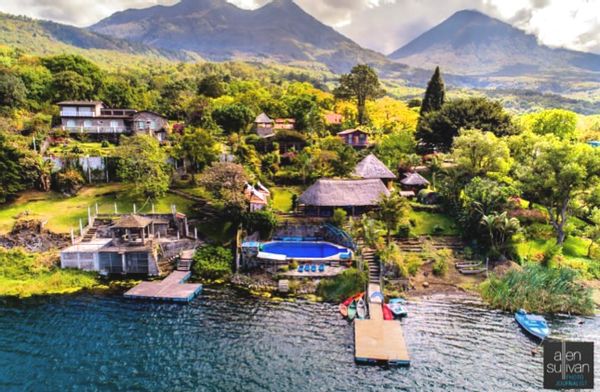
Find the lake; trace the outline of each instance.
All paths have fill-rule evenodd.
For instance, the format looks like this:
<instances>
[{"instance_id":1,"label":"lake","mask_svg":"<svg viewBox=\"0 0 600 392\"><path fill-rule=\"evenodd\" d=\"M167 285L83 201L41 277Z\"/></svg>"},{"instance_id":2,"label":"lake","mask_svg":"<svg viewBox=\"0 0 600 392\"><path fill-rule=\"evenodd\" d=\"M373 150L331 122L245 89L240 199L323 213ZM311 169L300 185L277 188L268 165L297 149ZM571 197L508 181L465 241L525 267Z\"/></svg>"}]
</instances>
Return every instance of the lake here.
<instances>
[{"instance_id":1,"label":"lake","mask_svg":"<svg viewBox=\"0 0 600 392\"><path fill-rule=\"evenodd\" d=\"M378 391L382 390L415 391L542 391L542 355L532 356L530 350L538 345L519 329L511 314L488 310L475 298L460 295L423 298L408 305L409 315L402 323L412 362L410 368L356 365L353 360L353 328L338 314L336 305L306 302L276 302L248 297L227 288L206 288L203 294L188 305L134 301L115 295L107 296L86 294L0 302L0 391ZM565 338L600 342L600 318L557 317L549 321L554 333ZM596 364L600 357L596 346Z\"/></svg>"}]
</instances>

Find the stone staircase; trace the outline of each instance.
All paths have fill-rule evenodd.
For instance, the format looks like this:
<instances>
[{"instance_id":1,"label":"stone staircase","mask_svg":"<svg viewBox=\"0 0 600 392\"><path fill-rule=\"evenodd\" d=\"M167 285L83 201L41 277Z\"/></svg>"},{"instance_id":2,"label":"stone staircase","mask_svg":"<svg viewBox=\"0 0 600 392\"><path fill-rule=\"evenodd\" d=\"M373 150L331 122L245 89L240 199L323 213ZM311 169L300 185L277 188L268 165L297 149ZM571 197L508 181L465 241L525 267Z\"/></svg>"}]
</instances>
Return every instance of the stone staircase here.
<instances>
[{"instance_id":1,"label":"stone staircase","mask_svg":"<svg viewBox=\"0 0 600 392\"><path fill-rule=\"evenodd\" d=\"M460 237L450 236L440 236L436 237L427 237L407 238L397 239L396 242L402 252L413 252L415 253L422 252L427 240L435 250L444 249L450 249L454 251L455 255L459 256L463 253L465 245L463 241Z\"/></svg>"},{"instance_id":2,"label":"stone staircase","mask_svg":"<svg viewBox=\"0 0 600 392\"><path fill-rule=\"evenodd\" d=\"M93 226L88 229L82 239L81 242L89 242L93 240L94 239L97 232L98 227L102 224L102 222L94 221L94 222Z\"/></svg>"},{"instance_id":3,"label":"stone staircase","mask_svg":"<svg viewBox=\"0 0 600 392\"><path fill-rule=\"evenodd\" d=\"M363 248L362 252L363 260L367 264L369 273L369 283L373 283L378 284L380 283L381 269L380 263L378 259L376 259L374 250L369 248Z\"/></svg>"}]
</instances>

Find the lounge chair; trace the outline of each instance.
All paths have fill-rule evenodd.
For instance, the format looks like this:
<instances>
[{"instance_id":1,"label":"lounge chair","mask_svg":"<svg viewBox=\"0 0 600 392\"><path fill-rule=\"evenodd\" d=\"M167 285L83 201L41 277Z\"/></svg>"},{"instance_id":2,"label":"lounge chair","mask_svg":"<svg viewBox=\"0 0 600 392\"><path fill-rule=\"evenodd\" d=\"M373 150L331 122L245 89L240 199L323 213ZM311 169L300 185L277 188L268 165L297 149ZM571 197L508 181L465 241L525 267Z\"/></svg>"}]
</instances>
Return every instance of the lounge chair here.
<instances>
[{"instance_id":1,"label":"lounge chair","mask_svg":"<svg viewBox=\"0 0 600 392\"><path fill-rule=\"evenodd\" d=\"M325 271L325 266L324 264L320 264L318 268L318 271L321 273Z\"/></svg>"}]
</instances>

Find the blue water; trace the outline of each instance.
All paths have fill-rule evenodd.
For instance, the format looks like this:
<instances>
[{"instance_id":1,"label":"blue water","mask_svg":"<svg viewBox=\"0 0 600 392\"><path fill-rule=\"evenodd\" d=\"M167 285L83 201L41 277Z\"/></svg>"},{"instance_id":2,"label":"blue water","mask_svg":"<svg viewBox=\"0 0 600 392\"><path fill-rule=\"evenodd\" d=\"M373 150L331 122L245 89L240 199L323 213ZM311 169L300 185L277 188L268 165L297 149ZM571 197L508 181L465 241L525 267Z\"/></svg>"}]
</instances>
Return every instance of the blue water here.
<instances>
[{"instance_id":1,"label":"blue water","mask_svg":"<svg viewBox=\"0 0 600 392\"><path fill-rule=\"evenodd\" d=\"M542 391L542 357L529 354L536 344L519 329L511 314L486 310L478 301L468 297L432 297L408 303L409 316L402 322L412 361L411 368L393 368L356 365L353 360L353 328L337 314L337 305L305 302L287 303L248 298L231 290L207 288L202 295L188 305L133 301L117 296L80 295L0 303L0 391L303 391ZM600 318L565 318L549 320L556 334L572 339L600 342ZM596 363L600 360L597 348Z\"/></svg>"},{"instance_id":2,"label":"blue water","mask_svg":"<svg viewBox=\"0 0 600 392\"><path fill-rule=\"evenodd\" d=\"M291 258L325 258L349 251L345 248L336 246L330 243L325 242L291 241L275 241L263 244L262 251L269 253L284 255Z\"/></svg>"}]
</instances>

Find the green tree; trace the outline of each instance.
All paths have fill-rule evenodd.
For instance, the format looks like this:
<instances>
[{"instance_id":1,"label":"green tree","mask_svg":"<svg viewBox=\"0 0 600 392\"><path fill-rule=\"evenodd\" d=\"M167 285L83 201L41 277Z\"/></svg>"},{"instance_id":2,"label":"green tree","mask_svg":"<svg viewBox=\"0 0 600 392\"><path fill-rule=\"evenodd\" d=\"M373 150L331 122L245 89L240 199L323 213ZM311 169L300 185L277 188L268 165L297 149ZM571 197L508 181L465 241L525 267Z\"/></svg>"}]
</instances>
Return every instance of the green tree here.
<instances>
[{"instance_id":1,"label":"green tree","mask_svg":"<svg viewBox=\"0 0 600 392\"><path fill-rule=\"evenodd\" d=\"M497 137L492 132L482 132L478 130L462 130L454 140L453 144L452 155L460 169L473 176L481 176L485 175L489 172L504 174L508 173L511 166L511 162L510 151L505 141Z\"/></svg>"},{"instance_id":2,"label":"green tree","mask_svg":"<svg viewBox=\"0 0 600 392\"><path fill-rule=\"evenodd\" d=\"M16 148L12 146L4 135L0 132L0 203L4 203L18 192L25 188L23 180L21 176L21 169L19 162L21 155Z\"/></svg>"},{"instance_id":3,"label":"green tree","mask_svg":"<svg viewBox=\"0 0 600 392\"><path fill-rule=\"evenodd\" d=\"M221 96L226 94L226 85L220 76L216 74L212 74L207 76L200 80L198 84L198 94L203 95L207 97L213 98L217 98Z\"/></svg>"},{"instance_id":4,"label":"green tree","mask_svg":"<svg viewBox=\"0 0 600 392\"><path fill-rule=\"evenodd\" d=\"M103 102L107 104L109 107L118 108L129 108L133 106L135 102L135 93L131 85L131 82L121 76L114 76L106 78L104 83L100 92L100 96Z\"/></svg>"},{"instance_id":5,"label":"green tree","mask_svg":"<svg viewBox=\"0 0 600 392\"><path fill-rule=\"evenodd\" d=\"M544 135L552 134L562 139L568 139L572 138L575 132L577 124L577 114L568 110L558 109L550 109L535 113L525 116L525 123L535 134Z\"/></svg>"},{"instance_id":6,"label":"green tree","mask_svg":"<svg viewBox=\"0 0 600 392\"><path fill-rule=\"evenodd\" d=\"M583 144L575 144L553 141L544 141L536 145L537 154L535 158L529 161L521 162L518 172L519 179L526 198L543 206L547 211L550 217L550 222L554 229L556 234L557 245L561 247L566 237L565 226L571 214L571 209L574 198L586 191L597 186L600 178L600 151Z\"/></svg>"},{"instance_id":7,"label":"green tree","mask_svg":"<svg viewBox=\"0 0 600 392\"><path fill-rule=\"evenodd\" d=\"M381 161L393 170L396 170L405 159L407 155L415 153L416 147L416 141L414 137L414 132L406 131L397 131L384 136L375 148L375 153Z\"/></svg>"},{"instance_id":8,"label":"green tree","mask_svg":"<svg viewBox=\"0 0 600 392\"><path fill-rule=\"evenodd\" d=\"M445 87L444 82L441 76L439 66L437 66L427 86L423 100L421 106L420 113L422 117L425 114L433 111L437 111L441 109L445 101Z\"/></svg>"},{"instance_id":9,"label":"green tree","mask_svg":"<svg viewBox=\"0 0 600 392\"><path fill-rule=\"evenodd\" d=\"M377 215L377 219L382 222L386 230L386 242L388 245L391 241L391 232L397 229L402 220L406 219L410 211L410 205L407 199L396 193L393 193L388 196L382 197L378 204Z\"/></svg>"},{"instance_id":10,"label":"green tree","mask_svg":"<svg viewBox=\"0 0 600 392\"><path fill-rule=\"evenodd\" d=\"M255 118L251 110L243 104L236 103L234 104L226 105L216 109L212 112L212 116L215 121L226 133L230 134L236 132L244 132Z\"/></svg>"},{"instance_id":11,"label":"green tree","mask_svg":"<svg viewBox=\"0 0 600 392\"><path fill-rule=\"evenodd\" d=\"M585 230L585 236L590 239L590 243L588 247L587 256L588 258L591 257L592 247L596 243L600 240L600 208L594 208L591 213L589 219L592 223L587 226Z\"/></svg>"},{"instance_id":12,"label":"green tree","mask_svg":"<svg viewBox=\"0 0 600 392\"><path fill-rule=\"evenodd\" d=\"M133 192L136 196L155 199L163 196L168 189L170 181L169 167L167 163L167 155L158 142L154 137L146 135L141 136L123 137L120 145L117 149L116 155L119 159L118 170L119 177L125 182L130 183L134 185Z\"/></svg>"},{"instance_id":13,"label":"green tree","mask_svg":"<svg viewBox=\"0 0 600 392\"><path fill-rule=\"evenodd\" d=\"M438 111L426 113L420 120L416 136L418 140L430 147L445 151L449 150L455 137L461 129L479 129L485 132L491 132L498 136L504 136L516 133L516 128L512 122L510 115L506 113L500 103L483 98L469 98L449 101Z\"/></svg>"},{"instance_id":14,"label":"green tree","mask_svg":"<svg viewBox=\"0 0 600 392\"><path fill-rule=\"evenodd\" d=\"M512 241L512 236L518 232L521 227L517 218L508 217L507 212L505 211L501 213L493 213L489 215L484 215L481 219L481 225L487 229L488 237L493 253L502 256L506 256L507 246Z\"/></svg>"},{"instance_id":15,"label":"green tree","mask_svg":"<svg viewBox=\"0 0 600 392\"><path fill-rule=\"evenodd\" d=\"M368 65L363 64L354 66L350 73L342 75L340 79L339 85L334 91L335 98L346 99L352 99L356 100L358 116L358 121L360 125L366 124L368 118L366 110L366 103L368 99L376 99L382 97L385 93L379 81L377 73Z\"/></svg>"},{"instance_id":16,"label":"green tree","mask_svg":"<svg viewBox=\"0 0 600 392\"><path fill-rule=\"evenodd\" d=\"M17 108L23 106L26 100L28 91L23 81L19 76L0 70L0 107L13 108Z\"/></svg>"},{"instance_id":17,"label":"green tree","mask_svg":"<svg viewBox=\"0 0 600 392\"><path fill-rule=\"evenodd\" d=\"M211 133L206 130L199 128L187 129L182 136L179 142L175 147L176 151L175 152L178 157L188 159L192 164L195 170L199 172L216 160L219 152L219 148L217 143Z\"/></svg>"},{"instance_id":18,"label":"green tree","mask_svg":"<svg viewBox=\"0 0 600 392\"><path fill-rule=\"evenodd\" d=\"M53 79L51 85L52 97L55 101L70 100L88 100L94 98L94 86L91 80L73 71L65 71L53 75Z\"/></svg>"},{"instance_id":19,"label":"green tree","mask_svg":"<svg viewBox=\"0 0 600 392\"><path fill-rule=\"evenodd\" d=\"M250 180L250 179L243 166L234 163L224 162L215 162L209 167L205 168L200 177L200 183L206 190L212 194L214 198L228 204L241 206L242 210L247 204L243 191L245 186Z\"/></svg>"}]
</instances>

